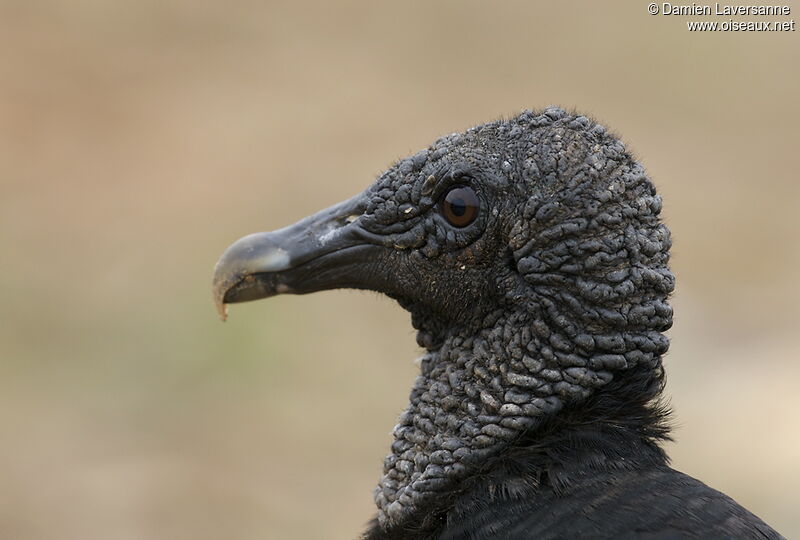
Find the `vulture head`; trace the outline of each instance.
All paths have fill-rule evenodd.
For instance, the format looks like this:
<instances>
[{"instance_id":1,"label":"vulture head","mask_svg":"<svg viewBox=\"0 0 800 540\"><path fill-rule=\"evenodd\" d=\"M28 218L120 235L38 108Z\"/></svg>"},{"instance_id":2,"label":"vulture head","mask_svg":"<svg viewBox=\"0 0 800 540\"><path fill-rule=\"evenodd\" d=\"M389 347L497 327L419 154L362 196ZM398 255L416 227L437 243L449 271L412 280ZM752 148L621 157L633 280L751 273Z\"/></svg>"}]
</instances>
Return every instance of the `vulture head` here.
<instances>
[{"instance_id":1,"label":"vulture head","mask_svg":"<svg viewBox=\"0 0 800 540\"><path fill-rule=\"evenodd\" d=\"M383 531L427 518L419 514L447 499L496 457L513 449L535 445L538 435L555 421L591 422L602 416L610 424L644 416L662 389L661 356L667 351L672 312L667 300L675 281L668 267L670 234L660 220L661 200L645 172L616 137L586 117L551 107L442 137L426 149L393 165L361 194L280 230L249 235L229 246L217 264L213 284L214 300L224 318L225 305L283 294L302 294L337 288L369 289L389 295L411 314L419 345L425 350L407 408L400 417L375 495L378 525ZM642 421L643 438L659 439L656 428Z\"/></svg>"}]
</instances>

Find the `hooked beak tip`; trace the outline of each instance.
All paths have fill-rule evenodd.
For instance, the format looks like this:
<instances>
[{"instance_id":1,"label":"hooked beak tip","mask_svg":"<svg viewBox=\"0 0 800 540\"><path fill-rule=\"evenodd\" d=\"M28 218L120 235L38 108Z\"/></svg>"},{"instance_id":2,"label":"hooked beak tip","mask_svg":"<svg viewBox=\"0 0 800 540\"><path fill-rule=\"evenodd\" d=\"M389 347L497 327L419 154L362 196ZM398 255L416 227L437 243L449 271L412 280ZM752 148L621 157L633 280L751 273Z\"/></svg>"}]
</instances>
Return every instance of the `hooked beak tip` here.
<instances>
[{"instance_id":1,"label":"hooked beak tip","mask_svg":"<svg viewBox=\"0 0 800 540\"><path fill-rule=\"evenodd\" d=\"M218 315L223 323L227 320L228 312L227 304L220 300L216 298L215 303Z\"/></svg>"},{"instance_id":2,"label":"hooked beak tip","mask_svg":"<svg viewBox=\"0 0 800 540\"><path fill-rule=\"evenodd\" d=\"M216 275L213 286L213 299L217 313L221 320L221 321L225 322L227 318L227 305L225 301L225 296L229 288L220 280L216 279Z\"/></svg>"}]
</instances>

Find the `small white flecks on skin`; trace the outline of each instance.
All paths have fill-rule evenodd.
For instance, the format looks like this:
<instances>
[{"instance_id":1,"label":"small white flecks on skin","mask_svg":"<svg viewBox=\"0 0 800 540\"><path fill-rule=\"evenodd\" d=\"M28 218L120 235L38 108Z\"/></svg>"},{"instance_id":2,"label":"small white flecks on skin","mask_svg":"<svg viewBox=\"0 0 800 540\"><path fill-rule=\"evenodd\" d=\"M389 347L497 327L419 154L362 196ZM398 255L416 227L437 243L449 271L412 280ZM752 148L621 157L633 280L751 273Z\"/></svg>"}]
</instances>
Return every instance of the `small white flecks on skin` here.
<instances>
[{"instance_id":1,"label":"small white flecks on skin","mask_svg":"<svg viewBox=\"0 0 800 540\"><path fill-rule=\"evenodd\" d=\"M334 237L336 233L339 229L339 227L333 226L332 228L320 236L319 237L319 244L324 245L330 241Z\"/></svg>"}]
</instances>

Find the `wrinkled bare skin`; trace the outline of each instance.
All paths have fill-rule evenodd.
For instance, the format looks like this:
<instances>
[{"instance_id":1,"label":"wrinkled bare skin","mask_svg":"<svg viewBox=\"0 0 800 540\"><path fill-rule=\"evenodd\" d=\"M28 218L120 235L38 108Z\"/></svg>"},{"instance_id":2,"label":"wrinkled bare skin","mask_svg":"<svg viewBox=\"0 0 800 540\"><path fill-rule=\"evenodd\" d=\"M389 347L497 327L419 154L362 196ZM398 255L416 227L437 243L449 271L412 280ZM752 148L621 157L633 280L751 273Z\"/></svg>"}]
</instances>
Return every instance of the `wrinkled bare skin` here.
<instances>
[{"instance_id":1,"label":"wrinkled bare skin","mask_svg":"<svg viewBox=\"0 0 800 540\"><path fill-rule=\"evenodd\" d=\"M426 349L408 406L394 430L394 438L375 497L381 527L399 526L478 465L567 406L593 396L618 375L634 368L658 381L662 375L661 358L669 346L663 332L672 325L672 311L666 300L675 284L668 267L670 234L659 218L661 200L641 166L627 153L622 143L588 118L551 107L540 114L529 111L509 120L494 122L439 139L427 149L394 165L360 196L325 211L279 231L263 234L262 243L270 253L282 245L294 253L278 267L261 263L264 258L249 236L233 245L222 258L216 270L215 294L218 304L290 292L306 292L346 286L376 290L396 298L411 313L419 344ZM450 187L464 185L474 189L480 200L480 214L468 227L454 227L443 218L436 205ZM372 256L346 272L330 259L354 245L366 246ZM325 231L317 238L310 231Z\"/></svg>"},{"instance_id":2,"label":"wrinkled bare skin","mask_svg":"<svg viewBox=\"0 0 800 540\"><path fill-rule=\"evenodd\" d=\"M557 108L538 114L527 112L506 122L491 123L435 142L428 150L396 165L377 181L368 216L377 223L409 222L410 231L401 237L402 254L423 278L403 289L421 294L401 299L414 316L421 342L427 349L409 406L394 431L392 452L385 461L383 478L375 494L382 524L395 523L486 456L492 454L568 402L581 399L605 385L617 373L642 363L657 371L669 344L662 332L671 326L672 312L666 301L675 281L667 266L671 242L669 232L658 220L662 202L642 169L626 152L622 143L585 117L570 116ZM420 197L425 180L430 177L469 177L485 199L485 221L468 232L452 231L430 215L431 200ZM403 205L423 210L403 213Z\"/></svg>"}]
</instances>

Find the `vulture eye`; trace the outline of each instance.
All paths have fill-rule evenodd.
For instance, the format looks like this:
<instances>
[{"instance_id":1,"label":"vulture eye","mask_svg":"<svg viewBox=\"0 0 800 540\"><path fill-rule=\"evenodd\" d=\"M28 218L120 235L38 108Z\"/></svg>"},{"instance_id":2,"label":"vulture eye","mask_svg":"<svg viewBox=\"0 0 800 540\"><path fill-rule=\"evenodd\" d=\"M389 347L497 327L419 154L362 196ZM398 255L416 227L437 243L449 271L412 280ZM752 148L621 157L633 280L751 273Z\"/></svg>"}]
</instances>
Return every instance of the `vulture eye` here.
<instances>
[{"instance_id":1,"label":"vulture eye","mask_svg":"<svg viewBox=\"0 0 800 540\"><path fill-rule=\"evenodd\" d=\"M456 227L465 227L473 222L478 217L480 202L475 192L472 188L465 186L453 186L443 197L440 202L440 210L447 222Z\"/></svg>"}]
</instances>

